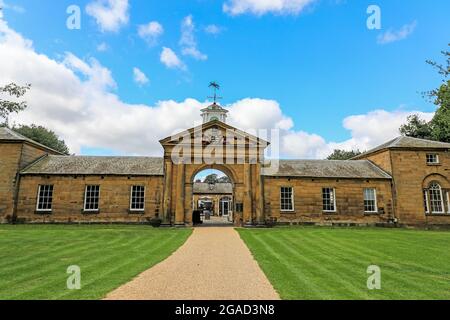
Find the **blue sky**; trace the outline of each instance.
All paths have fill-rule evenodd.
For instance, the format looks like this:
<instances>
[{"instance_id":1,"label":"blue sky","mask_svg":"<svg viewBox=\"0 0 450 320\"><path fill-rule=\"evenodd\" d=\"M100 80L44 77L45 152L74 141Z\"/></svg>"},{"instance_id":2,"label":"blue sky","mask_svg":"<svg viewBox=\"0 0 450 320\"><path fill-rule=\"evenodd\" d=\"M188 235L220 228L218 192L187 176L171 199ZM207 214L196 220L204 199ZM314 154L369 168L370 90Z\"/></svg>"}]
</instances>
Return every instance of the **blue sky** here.
<instances>
[{"instance_id":1,"label":"blue sky","mask_svg":"<svg viewBox=\"0 0 450 320\"><path fill-rule=\"evenodd\" d=\"M425 63L426 59L440 59L440 51L445 49L450 40L450 2L445 0L421 1L416 0L356 1L317 0L296 12L269 10L257 15L250 10L236 15L224 11L223 4L233 5L232 0L129 1L128 20L115 31L104 31L85 7L96 1L53 1L5 0L4 19L10 28L33 42L33 50L59 62L69 52L84 61L94 58L109 71L116 84L110 91L126 104L155 106L159 101L183 101L189 97L204 102L209 94L207 86L210 80L217 80L222 86L223 106L248 98L254 98L277 101L285 117L292 119L291 131L318 135L327 142L341 142L351 138L352 133L341 123L349 116L367 114L375 110L390 112L412 111L433 112L435 107L423 99L419 92L438 86L440 79L434 70ZM182 21L190 15L195 28L192 33L197 50L208 58L201 60L182 54L183 47L180 43ZM158 23L164 30L150 45L138 35L138 27L153 21ZM374 3L381 8L382 30L367 30L367 6ZM74 4L81 8L81 30L66 29L66 7ZM160 61L162 49L170 48L178 57L186 68L169 68ZM399 32L406 26L411 27L403 39L382 44L377 39L387 32ZM139 68L150 82L140 85L133 81L133 68ZM82 153L100 152L103 146L80 142ZM206 33L205 28L214 24L220 31L216 34ZM120 152L105 143L105 154ZM66 139L70 139L69 134L59 130ZM106 51L97 50L102 43Z\"/></svg>"}]
</instances>

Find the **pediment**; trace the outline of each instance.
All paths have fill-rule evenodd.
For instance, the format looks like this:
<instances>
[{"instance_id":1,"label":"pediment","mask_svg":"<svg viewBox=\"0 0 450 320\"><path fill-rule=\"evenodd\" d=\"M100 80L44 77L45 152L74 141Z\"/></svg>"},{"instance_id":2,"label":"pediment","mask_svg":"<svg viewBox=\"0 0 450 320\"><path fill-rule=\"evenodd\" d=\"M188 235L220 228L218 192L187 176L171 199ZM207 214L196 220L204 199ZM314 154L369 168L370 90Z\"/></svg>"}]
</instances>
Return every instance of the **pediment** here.
<instances>
[{"instance_id":1,"label":"pediment","mask_svg":"<svg viewBox=\"0 0 450 320\"><path fill-rule=\"evenodd\" d=\"M229 125L220 121L215 120L180 132L159 141L164 146L199 143L205 146L217 144L218 145L226 145L230 144L239 145L247 145L249 144L256 145L260 148L265 148L269 146L269 142L254 135Z\"/></svg>"}]
</instances>

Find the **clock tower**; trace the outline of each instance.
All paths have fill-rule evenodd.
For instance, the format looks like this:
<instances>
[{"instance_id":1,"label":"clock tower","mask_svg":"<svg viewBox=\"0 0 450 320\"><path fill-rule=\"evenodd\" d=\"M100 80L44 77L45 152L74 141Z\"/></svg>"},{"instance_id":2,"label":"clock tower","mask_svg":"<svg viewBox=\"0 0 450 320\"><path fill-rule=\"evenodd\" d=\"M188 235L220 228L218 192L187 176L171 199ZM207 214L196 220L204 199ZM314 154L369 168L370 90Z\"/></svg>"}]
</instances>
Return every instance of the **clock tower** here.
<instances>
[{"instance_id":1,"label":"clock tower","mask_svg":"<svg viewBox=\"0 0 450 320\"><path fill-rule=\"evenodd\" d=\"M211 82L209 86L211 88L215 91L213 97L209 97L214 99L214 100L213 104L212 104L206 108L201 110L202 114L203 122L204 124L209 122L212 121L220 121L226 124L226 120L228 111L220 106L217 102L217 100L222 98L217 96L217 92L220 88L220 85L216 82Z\"/></svg>"}]
</instances>

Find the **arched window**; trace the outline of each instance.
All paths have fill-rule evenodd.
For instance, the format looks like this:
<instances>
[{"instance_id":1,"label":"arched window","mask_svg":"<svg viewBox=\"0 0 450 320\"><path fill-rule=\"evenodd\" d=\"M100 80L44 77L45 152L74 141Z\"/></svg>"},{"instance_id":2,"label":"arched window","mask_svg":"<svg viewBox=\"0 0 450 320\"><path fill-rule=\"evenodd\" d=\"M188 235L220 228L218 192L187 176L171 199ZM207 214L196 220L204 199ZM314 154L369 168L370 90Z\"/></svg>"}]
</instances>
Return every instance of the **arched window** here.
<instances>
[{"instance_id":1,"label":"arched window","mask_svg":"<svg viewBox=\"0 0 450 320\"><path fill-rule=\"evenodd\" d=\"M429 198L431 213L435 214L440 213L444 213L443 200L442 190L440 185L436 182L434 182L430 184L429 191Z\"/></svg>"}]
</instances>

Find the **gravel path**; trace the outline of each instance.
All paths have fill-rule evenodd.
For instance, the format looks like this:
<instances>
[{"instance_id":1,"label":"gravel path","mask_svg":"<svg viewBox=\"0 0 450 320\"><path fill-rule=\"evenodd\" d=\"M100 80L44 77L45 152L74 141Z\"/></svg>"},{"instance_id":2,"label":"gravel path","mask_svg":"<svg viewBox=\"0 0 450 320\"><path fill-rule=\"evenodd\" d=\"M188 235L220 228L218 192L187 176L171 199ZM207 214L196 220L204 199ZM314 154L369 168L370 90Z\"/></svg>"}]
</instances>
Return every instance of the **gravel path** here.
<instances>
[{"instance_id":1,"label":"gravel path","mask_svg":"<svg viewBox=\"0 0 450 320\"><path fill-rule=\"evenodd\" d=\"M229 227L209 228L196 228L185 244L166 260L146 271L130 282L110 293L106 298L112 300L225 300L275 300L280 298L252 256L249 250L234 229Z\"/></svg>"}]
</instances>

